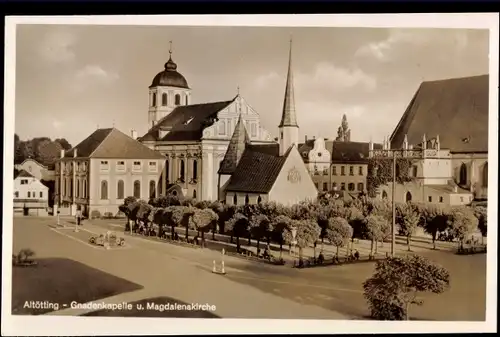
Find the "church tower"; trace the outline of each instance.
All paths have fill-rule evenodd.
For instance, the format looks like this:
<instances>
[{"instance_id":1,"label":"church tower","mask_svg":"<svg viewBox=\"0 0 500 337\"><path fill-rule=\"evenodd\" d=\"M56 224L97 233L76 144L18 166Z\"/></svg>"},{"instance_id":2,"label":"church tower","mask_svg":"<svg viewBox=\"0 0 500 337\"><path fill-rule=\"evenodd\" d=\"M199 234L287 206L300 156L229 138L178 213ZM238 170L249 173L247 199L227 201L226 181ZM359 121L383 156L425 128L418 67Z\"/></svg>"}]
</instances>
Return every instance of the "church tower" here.
<instances>
[{"instance_id":1,"label":"church tower","mask_svg":"<svg viewBox=\"0 0 500 337\"><path fill-rule=\"evenodd\" d=\"M281 121L279 127L279 150L281 156L294 144L298 145L299 139L299 127L297 122L295 106L293 81L292 62L292 41L290 40L289 60L288 69L285 92L282 115Z\"/></svg>"},{"instance_id":2,"label":"church tower","mask_svg":"<svg viewBox=\"0 0 500 337\"><path fill-rule=\"evenodd\" d=\"M166 64L165 62L164 70L157 74L149 87L148 127L150 128L171 112L178 106L187 105L191 104L191 91L184 76L177 71L177 65L172 59L172 43L170 40L169 59Z\"/></svg>"}]
</instances>

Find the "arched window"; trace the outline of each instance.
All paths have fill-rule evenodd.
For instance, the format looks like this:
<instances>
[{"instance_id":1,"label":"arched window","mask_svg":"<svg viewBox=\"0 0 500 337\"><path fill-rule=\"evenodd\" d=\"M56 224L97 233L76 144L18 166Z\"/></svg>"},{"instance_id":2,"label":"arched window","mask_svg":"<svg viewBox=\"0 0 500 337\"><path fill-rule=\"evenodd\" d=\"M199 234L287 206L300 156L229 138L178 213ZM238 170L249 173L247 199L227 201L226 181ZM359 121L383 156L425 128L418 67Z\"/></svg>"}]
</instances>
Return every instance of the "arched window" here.
<instances>
[{"instance_id":1,"label":"arched window","mask_svg":"<svg viewBox=\"0 0 500 337\"><path fill-rule=\"evenodd\" d=\"M139 180L135 180L133 186L133 196L139 199L140 197L141 199L141 184Z\"/></svg>"},{"instance_id":2,"label":"arched window","mask_svg":"<svg viewBox=\"0 0 500 337\"><path fill-rule=\"evenodd\" d=\"M197 197L197 193L195 189L193 191L193 199L196 199Z\"/></svg>"},{"instance_id":3,"label":"arched window","mask_svg":"<svg viewBox=\"0 0 500 337\"><path fill-rule=\"evenodd\" d=\"M248 205L249 203L249 197L250 196L246 195L245 200L245 205Z\"/></svg>"},{"instance_id":4,"label":"arched window","mask_svg":"<svg viewBox=\"0 0 500 337\"><path fill-rule=\"evenodd\" d=\"M257 201L259 205L262 201L262 199L260 195L257 200Z\"/></svg>"},{"instance_id":5,"label":"arched window","mask_svg":"<svg viewBox=\"0 0 500 337\"><path fill-rule=\"evenodd\" d=\"M108 182L106 180L102 180L101 183L101 200L107 200L108 198Z\"/></svg>"},{"instance_id":6,"label":"arched window","mask_svg":"<svg viewBox=\"0 0 500 337\"><path fill-rule=\"evenodd\" d=\"M482 177L483 187L488 187L488 163L487 161L484 165L482 174L483 173Z\"/></svg>"},{"instance_id":7,"label":"arched window","mask_svg":"<svg viewBox=\"0 0 500 337\"><path fill-rule=\"evenodd\" d=\"M155 198L156 194L156 182L153 180L151 180L149 184L149 197L151 198Z\"/></svg>"},{"instance_id":8,"label":"arched window","mask_svg":"<svg viewBox=\"0 0 500 337\"><path fill-rule=\"evenodd\" d=\"M353 191L355 190L355 186L354 183L349 183L348 185L348 189L349 191Z\"/></svg>"},{"instance_id":9,"label":"arched window","mask_svg":"<svg viewBox=\"0 0 500 337\"><path fill-rule=\"evenodd\" d=\"M233 197L233 204L236 205L237 205L237 197L236 193Z\"/></svg>"},{"instance_id":10,"label":"arched window","mask_svg":"<svg viewBox=\"0 0 500 337\"><path fill-rule=\"evenodd\" d=\"M188 99L188 95L186 95L185 98L185 105L188 105L189 103Z\"/></svg>"},{"instance_id":11,"label":"arched window","mask_svg":"<svg viewBox=\"0 0 500 337\"><path fill-rule=\"evenodd\" d=\"M225 135L226 131L226 126L225 121L221 120L223 121L218 122L220 123L219 126L219 135Z\"/></svg>"},{"instance_id":12,"label":"arched window","mask_svg":"<svg viewBox=\"0 0 500 337\"><path fill-rule=\"evenodd\" d=\"M176 94L175 97L175 105L180 105L181 98L179 94Z\"/></svg>"},{"instance_id":13,"label":"arched window","mask_svg":"<svg viewBox=\"0 0 500 337\"><path fill-rule=\"evenodd\" d=\"M185 180L185 165L184 160L181 160L180 163L180 175L179 177L182 182L186 181Z\"/></svg>"},{"instance_id":14,"label":"arched window","mask_svg":"<svg viewBox=\"0 0 500 337\"><path fill-rule=\"evenodd\" d=\"M177 196L177 191L174 190L172 193L173 196Z\"/></svg>"},{"instance_id":15,"label":"arched window","mask_svg":"<svg viewBox=\"0 0 500 337\"><path fill-rule=\"evenodd\" d=\"M76 197L79 198L80 196L80 183L81 183L79 179L77 179L76 192Z\"/></svg>"},{"instance_id":16,"label":"arched window","mask_svg":"<svg viewBox=\"0 0 500 337\"><path fill-rule=\"evenodd\" d=\"M358 191L362 192L363 190L364 192L364 184L362 183L358 183L358 187L357 185L358 189Z\"/></svg>"},{"instance_id":17,"label":"arched window","mask_svg":"<svg viewBox=\"0 0 500 337\"><path fill-rule=\"evenodd\" d=\"M465 164L463 162L460 167L459 178L459 184L462 185L466 185L467 181L467 168Z\"/></svg>"},{"instance_id":18,"label":"arched window","mask_svg":"<svg viewBox=\"0 0 500 337\"><path fill-rule=\"evenodd\" d=\"M388 197L387 192L385 191L383 191L382 196L383 199L387 199Z\"/></svg>"},{"instance_id":19,"label":"arched window","mask_svg":"<svg viewBox=\"0 0 500 337\"><path fill-rule=\"evenodd\" d=\"M167 106L168 104L168 98L167 93L163 93L162 96L162 106Z\"/></svg>"},{"instance_id":20,"label":"arched window","mask_svg":"<svg viewBox=\"0 0 500 337\"><path fill-rule=\"evenodd\" d=\"M156 93L153 93L152 96L152 105L153 107L156 106Z\"/></svg>"},{"instance_id":21,"label":"arched window","mask_svg":"<svg viewBox=\"0 0 500 337\"><path fill-rule=\"evenodd\" d=\"M119 180L117 184L117 199L124 199L124 182L123 180Z\"/></svg>"},{"instance_id":22,"label":"arched window","mask_svg":"<svg viewBox=\"0 0 500 337\"><path fill-rule=\"evenodd\" d=\"M193 179L196 180L197 178L198 169L197 166L197 160L194 160L193 163L193 171L192 176L193 174Z\"/></svg>"},{"instance_id":23,"label":"arched window","mask_svg":"<svg viewBox=\"0 0 500 337\"><path fill-rule=\"evenodd\" d=\"M412 194L408 191L406 194L406 202L411 202L412 198Z\"/></svg>"}]
</instances>

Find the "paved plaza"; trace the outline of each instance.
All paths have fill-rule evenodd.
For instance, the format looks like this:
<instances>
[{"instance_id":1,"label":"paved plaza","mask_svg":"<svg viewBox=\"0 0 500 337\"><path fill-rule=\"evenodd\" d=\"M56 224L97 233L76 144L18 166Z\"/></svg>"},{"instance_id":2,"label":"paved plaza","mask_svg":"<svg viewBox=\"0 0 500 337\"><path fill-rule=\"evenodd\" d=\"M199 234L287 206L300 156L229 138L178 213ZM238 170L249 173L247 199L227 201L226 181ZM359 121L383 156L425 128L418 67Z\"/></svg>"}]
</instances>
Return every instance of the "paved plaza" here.
<instances>
[{"instance_id":1,"label":"paved plaza","mask_svg":"<svg viewBox=\"0 0 500 337\"><path fill-rule=\"evenodd\" d=\"M14 221L13 254L24 248L35 250L39 265L34 268L13 268L13 313L24 314L174 317L269 318L364 319L369 312L362 294L362 283L373 273L374 263L365 263L304 269L295 269L285 266L274 266L230 256L224 256L226 275L212 274L213 261L220 263L221 253L215 250L187 248L156 240L126 236L126 247L106 249L88 244L88 238L113 228L119 236L123 236L123 220L86 222L75 234L72 218L61 221L67 228L55 228L55 218L29 217L16 217ZM431 243L422 239L415 242L415 252L426 256L447 268L451 275L451 289L440 295L424 295L425 305L411 309L415 319L436 320L485 320L486 255L482 254L463 256L456 255L444 246L438 251L431 251ZM101 302L110 304L131 303L135 310L96 310L91 308L71 308L70 301L82 303ZM31 300L60 302L59 310L23 309L23 303ZM216 310L185 310L185 304L207 304ZM165 303L184 307L178 310L160 310ZM358 242L360 252L365 249L366 242ZM398 254L406 250L406 245L398 245ZM325 250L333 252L335 248L325 244ZM390 244L385 243L380 252L389 249ZM136 310L138 303L143 304L144 310ZM307 256L313 254L311 249L306 251Z\"/></svg>"}]
</instances>

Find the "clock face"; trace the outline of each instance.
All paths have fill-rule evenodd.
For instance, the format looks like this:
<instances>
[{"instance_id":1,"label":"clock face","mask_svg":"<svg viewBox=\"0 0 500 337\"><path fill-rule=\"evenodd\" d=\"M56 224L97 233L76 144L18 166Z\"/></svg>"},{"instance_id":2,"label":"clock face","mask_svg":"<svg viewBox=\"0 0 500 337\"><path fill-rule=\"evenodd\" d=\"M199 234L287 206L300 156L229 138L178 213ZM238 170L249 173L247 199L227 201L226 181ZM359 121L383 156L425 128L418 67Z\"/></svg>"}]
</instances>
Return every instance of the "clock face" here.
<instances>
[{"instance_id":1,"label":"clock face","mask_svg":"<svg viewBox=\"0 0 500 337\"><path fill-rule=\"evenodd\" d=\"M296 183L300 182L301 178L300 172L294 167L288 171L287 179L292 183Z\"/></svg>"}]
</instances>

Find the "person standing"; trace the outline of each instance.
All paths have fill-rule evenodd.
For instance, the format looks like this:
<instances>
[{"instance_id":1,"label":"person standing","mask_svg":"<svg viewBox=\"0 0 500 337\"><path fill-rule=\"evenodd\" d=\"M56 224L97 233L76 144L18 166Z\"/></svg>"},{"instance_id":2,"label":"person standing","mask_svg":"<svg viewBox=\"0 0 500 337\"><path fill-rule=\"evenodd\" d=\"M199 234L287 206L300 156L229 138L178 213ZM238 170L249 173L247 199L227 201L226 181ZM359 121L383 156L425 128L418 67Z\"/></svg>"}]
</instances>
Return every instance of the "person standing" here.
<instances>
[{"instance_id":1,"label":"person standing","mask_svg":"<svg viewBox=\"0 0 500 337\"><path fill-rule=\"evenodd\" d=\"M79 227L81 223L81 211L79 208L76 213L76 222Z\"/></svg>"},{"instance_id":2,"label":"person standing","mask_svg":"<svg viewBox=\"0 0 500 337\"><path fill-rule=\"evenodd\" d=\"M57 217L56 222L57 220L57 226L60 226L60 212L58 209L57 213Z\"/></svg>"}]
</instances>

